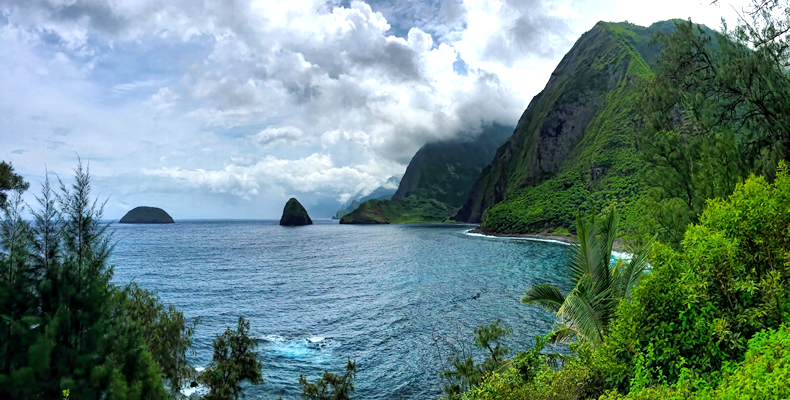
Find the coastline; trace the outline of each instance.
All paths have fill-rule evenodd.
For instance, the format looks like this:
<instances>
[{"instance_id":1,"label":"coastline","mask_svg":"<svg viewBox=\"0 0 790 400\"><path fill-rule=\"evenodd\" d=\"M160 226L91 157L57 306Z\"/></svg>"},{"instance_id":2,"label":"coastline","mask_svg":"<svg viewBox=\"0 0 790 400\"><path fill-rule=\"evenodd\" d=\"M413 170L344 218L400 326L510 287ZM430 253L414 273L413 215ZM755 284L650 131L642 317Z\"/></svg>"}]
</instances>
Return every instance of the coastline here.
<instances>
[{"instance_id":1,"label":"coastline","mask_svg":"<svg viewBox=\"0 0 790 400\"><path fill-rule=\"evenodd\" d=\"M541 234L531 233L514 234L494 233L488 233L480 231L479 226L477 227L463 232L468 235L495 238L502 238L519 239L557 243L567 245L571 245L576 238L576 235ZM626 249L622 240L618 238L615 241L613 245L613 253L616 253L617 258L630 258L631 254Z\"/></svg>"}]
</instances>

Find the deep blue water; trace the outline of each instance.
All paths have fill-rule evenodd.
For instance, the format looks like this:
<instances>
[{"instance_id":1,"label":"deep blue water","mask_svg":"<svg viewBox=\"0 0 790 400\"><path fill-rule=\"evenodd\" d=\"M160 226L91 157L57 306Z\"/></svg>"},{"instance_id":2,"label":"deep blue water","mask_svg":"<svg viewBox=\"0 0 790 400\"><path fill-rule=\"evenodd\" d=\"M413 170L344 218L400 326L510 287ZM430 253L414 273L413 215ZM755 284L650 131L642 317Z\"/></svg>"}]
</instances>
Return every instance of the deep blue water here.
<instances>
[{"instance_id":1,"label":"deep blue water","mask_svg":"<svg viewBox=\"0 0 790 400\"><path fill-rule=\"evenodd\" d=\"M117 245L111 259L115 267L114 281L120 285L134 280L142 287L156 292L166 304L173 304L189 318L201 317L195 336L195 352L189 356L195 367L204 367L211 361L211 338L236 324L239 315L251 321L251 334L261 341L258 348L264 368L264 384L246 389L248 399L299 398L301 390L297 380L302 373L312 382L326 370L343 373L347 358L357 361L356 397L362 399L430 399L442 395L438 373L447 348L444 341L471 344L472 329L501 317L502 325L514 329L508 343L515 351L530 348L536 334L546 333L553 323L550 313L518 303L525 290L534 283L551 282L567 288L568 284L558 273L567 248L555 243L476 237L463 233L471 227L455 225L398 225L364 226L340 225L330 220L317 220L313 226L282 228L274 221L182 221L168 225L114 225Z\"/></svg>"}]
</instances>

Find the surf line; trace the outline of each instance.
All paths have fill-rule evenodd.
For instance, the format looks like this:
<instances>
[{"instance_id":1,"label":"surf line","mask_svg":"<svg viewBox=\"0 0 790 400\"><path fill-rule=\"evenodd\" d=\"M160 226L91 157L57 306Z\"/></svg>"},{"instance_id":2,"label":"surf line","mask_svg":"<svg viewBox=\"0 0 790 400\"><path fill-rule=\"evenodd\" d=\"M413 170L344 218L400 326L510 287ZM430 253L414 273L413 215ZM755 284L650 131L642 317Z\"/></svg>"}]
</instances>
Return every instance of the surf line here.
<instances>
[{"instance_id":1,"label":"surf line","mask_svg":"<svg viewBox=\"0 0 790 400\"><path fill-rule=\"evenodd\" d=\"M463 234L474 237L478 237L503 240L523 240L539 242L552 243L559 244L567 246L571 246L571 243L559 240L533 237L509 236L502 236L488 235L480 233L470 232L476 228L464 230ZM633 255L629 253L612 250L612 254L616 259L630 260Z\"/></svg>"}]
</instances>

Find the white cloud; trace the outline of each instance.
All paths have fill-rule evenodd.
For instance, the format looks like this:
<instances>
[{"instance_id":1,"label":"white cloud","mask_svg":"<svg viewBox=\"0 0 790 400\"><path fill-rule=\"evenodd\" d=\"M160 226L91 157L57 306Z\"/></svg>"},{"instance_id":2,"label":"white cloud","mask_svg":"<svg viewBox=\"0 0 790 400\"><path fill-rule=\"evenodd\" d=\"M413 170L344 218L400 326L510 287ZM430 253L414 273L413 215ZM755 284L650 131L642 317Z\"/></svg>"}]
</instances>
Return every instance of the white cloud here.
<instances>
[{"instance_id":1,"label":"white cloud","mask_svg":"<svg viewBox=\"0 0 790 400\"><path fill-rule=\"evenodd\" d=\"M7 0L0 8L0 92L18 94L0 97L0 114L5 128L0 143L0 159L12 160L17 169L35 178L45 166L66 174L74 164L76 152L91 161L103 190L118 196L117 208L146 196L161 199L192 217L228 214L261 216L257 204L280 201L282 196L297 192L318 202L372 189L405 169L405 163L426 142L475 133L481 124L491 122L514 125L532 97L542 89L560 58L568 51L577 37L600 20L627 20L645 25L659 19L689 16L715 26L726 8L675 0L655 4L614 0L583 2L571 0L450 0L417 2L400 0L353 1L341 8L338 1L312 0L271 1L267 0L127 0L107 2L96 0ZM215 211L186 207L194 196L221 200L211 205Z\"/></svg>"}]
</instances>

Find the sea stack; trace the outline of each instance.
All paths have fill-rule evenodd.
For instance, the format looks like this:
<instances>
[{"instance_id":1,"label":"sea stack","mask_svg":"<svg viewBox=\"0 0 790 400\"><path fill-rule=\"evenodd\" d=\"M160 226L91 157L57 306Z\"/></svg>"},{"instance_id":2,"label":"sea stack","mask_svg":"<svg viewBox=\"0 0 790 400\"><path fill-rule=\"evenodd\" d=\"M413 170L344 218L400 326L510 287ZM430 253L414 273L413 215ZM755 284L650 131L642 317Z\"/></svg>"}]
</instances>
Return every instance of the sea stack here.
<instances>
[{"instance_id":1,"label":"sea stack","mask_svg":"<svg viewBox=\"0 0 790 400\"><path fill-rule=\"evenodd\" d=\"M174 223L174 221L170 215L160 208L154 207L141 206L135 208L130 211L121 219L119 223L142 224L163 224Z\"/></svg>"},{"instance_id":2,"label":"sea stack","mask_svg":"<svg viewBox=\"0 0 790 400\"><path fill-rule=\"evenodd\" d=\"M284 208L282 217L279 224L283 226L299 226L312 224L312 221L303 206L294 198L290 198Z\"/></svg>"}]
</instances>

